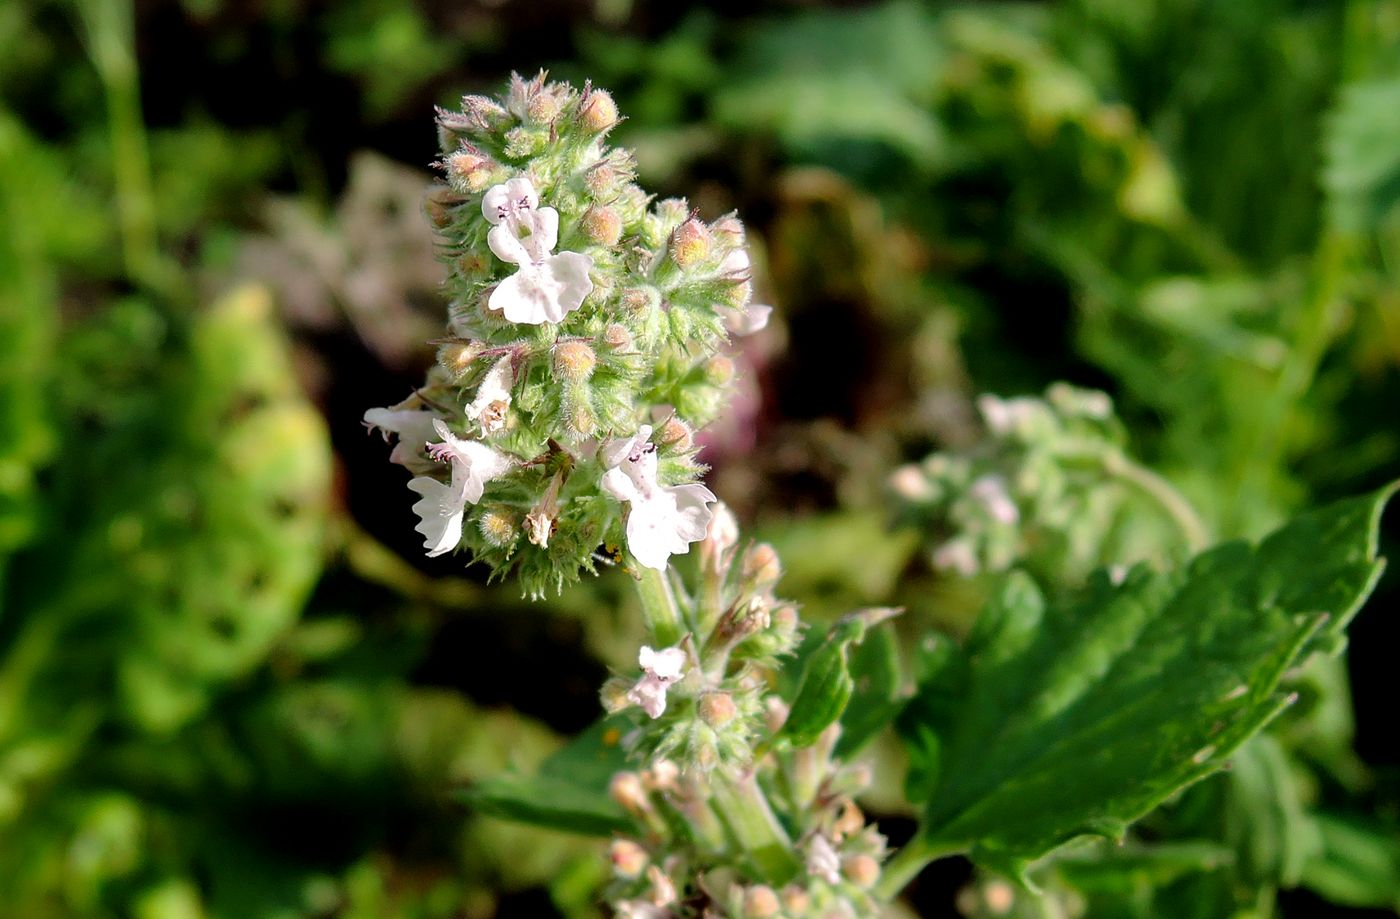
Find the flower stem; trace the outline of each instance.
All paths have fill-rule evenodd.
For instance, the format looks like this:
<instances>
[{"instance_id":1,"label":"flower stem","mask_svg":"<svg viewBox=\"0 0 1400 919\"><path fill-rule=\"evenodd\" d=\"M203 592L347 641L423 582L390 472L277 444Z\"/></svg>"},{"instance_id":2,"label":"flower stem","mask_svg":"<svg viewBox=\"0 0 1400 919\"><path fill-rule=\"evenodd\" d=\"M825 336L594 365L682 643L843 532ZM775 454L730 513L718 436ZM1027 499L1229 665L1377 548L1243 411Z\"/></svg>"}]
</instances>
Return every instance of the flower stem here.
<instances>
[{"instance_id":1,"label":"flower stem","mask_svg":"<svg viewBox=\"0 0 1400 919\"><path fill-rule=\"evenodd\" d=\"M1196 511L1180 492L1166 479L1144 466L1137 464L1122 453L1115 450L1104 455L1101 461L1104 469L1107 473L1135 487L1141 492L1154 500L1178 527L1188 547L1193 554L1203 551L1209 543L1207 530Z\"/></svg>"},{"instance_id":2,"label":"flower stem","mask_svg":"<svg viewBox=\"0 0 1400 919\"><path fill-rule=\"evenodd\" d=\"M1095 444L1084 446L1076 445L1056 450L1055 455L1065 459L1086 461L1097 465L1105 474L1134 487L1141 493L1155 502L1177 527L1188 549L1194 554L1204 550L1210 543L1208 530L1192 505L1168 480L1150 469L1135 462L1120 450Z\"/></svg>"},{"instance_id":3,"label":"flower stem","mask_svg":"<svg viewBox=\"0 0 1400 919\"><path fill-rule=\"evenodd\" d=\"M797 875L800 865L791 841L773 813L767 799L751 771L732 777L721 770L715 770L709 781L712 802L739 847L749 858L760 873L774 885L785 884Z\"/></svg>"},{"instance_id":4,"label":"flower stem","mask_svg":"<svg viewBox=\"0 0 1400 919\"><path fill-rule=\"evenodd\" d=\"M917 836L883 866L880 878L872 892L879 901L892 902L908 884L932 861L964 852L965 848L958 845L930 845Z\"/></svg>"},{"instance_id":5,"label":"flower stem","mask_svg":"<svg viewBox=\"0 0 1400 919\"><path fill-rule=\"evenodd\" d=\"M661 648L677 645L684 633L684 623L674 591L665 572L642 566L636 583L644 617L653 642Z\"/></svg>"}]
</instances>

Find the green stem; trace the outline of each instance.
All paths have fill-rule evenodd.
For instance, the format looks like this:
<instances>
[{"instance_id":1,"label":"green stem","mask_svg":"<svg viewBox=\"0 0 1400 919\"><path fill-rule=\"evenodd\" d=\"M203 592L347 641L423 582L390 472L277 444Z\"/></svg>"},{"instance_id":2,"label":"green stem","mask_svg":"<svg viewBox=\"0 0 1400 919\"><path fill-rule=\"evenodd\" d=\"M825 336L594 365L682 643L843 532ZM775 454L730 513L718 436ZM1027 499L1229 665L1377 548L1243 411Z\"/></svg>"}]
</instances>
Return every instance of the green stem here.
<instances>
[{"instance_id":1,"label":"green stem","mask_svg":"<svg viewBox=\"0 0 1400 919\"><path fill-rule=\"evenodd\" d=\"M661 648L677 645L685 631L684 623L678 603L666 572L642 567L636 583L644 617L653 642Z\"/></svg>"},{"instance_id":2,"label":"green stem","mask_svg":"<svg viewBox=\"0 0 1400 919\"><path fill-rule=\"evenodd\" d=\"M1105 472L1136 488L1142 493L1155 501L1177 526L1190 551L1194 554L1204 550L1209 544L1208 531L1194 508L1168 480L1144 466L1136 463L1119 451L1111 451L1103 456L1101 460Z\"/></svg>"},{"instance_id":3,"label":"green stem","mask_svg":"<svg viewBox=\"0 0 1400 919\"><path fill-rule=\"evenodd\" d=\"M930 845L916 836L883 866L881 876L872 893L882 902L892 902L908 884L930 863L941 858L964 853L966 848L958 844Z\"/></svg>"},{"instance_id":4,"label":"green stem","mask_svg":"<svg viewBox=\"0 0 1400 919\"><path fill-rule=\"evenodd\" d=\"M747 772L733 778L721 770L715 770L710 779L711 801L741 850L745 853L765 879L776 885L787 883L797 875L800 865L791 841L774 814L753 773Z\"/></svg>"},{"instance_id":5,"label":"green stem","mask_svg":"<svg viewBox=\"0 0 1400 919\"><path fill-rule=\"evenodd\" d=\"M75 3L87 52L102 83L106 102L117 213L120 229L123 260L129 279L167 291L175 282L175 273L159 252L147 138L141 110L139 77L134 50L134 16L130 0L79 0Z\"/></svg>"},{"instance_id":6,"label":"green stem","mask_svg":"<svg viewBox=\"0 0 1400 919\"><path fill-rule=\"evenodd\" d=\"M1146 467L1135 462L1119 450L1095 444L1088 444L1081 446L1077 445L1055 451L1056 455L1064 459L1094 462L1108 475L1132 486L1155 502L1178 528L1188 548L1193 554L1204 550L1210 543L1209 532L1193 506L1168 480Z\"/></svg>"}]
</instances>

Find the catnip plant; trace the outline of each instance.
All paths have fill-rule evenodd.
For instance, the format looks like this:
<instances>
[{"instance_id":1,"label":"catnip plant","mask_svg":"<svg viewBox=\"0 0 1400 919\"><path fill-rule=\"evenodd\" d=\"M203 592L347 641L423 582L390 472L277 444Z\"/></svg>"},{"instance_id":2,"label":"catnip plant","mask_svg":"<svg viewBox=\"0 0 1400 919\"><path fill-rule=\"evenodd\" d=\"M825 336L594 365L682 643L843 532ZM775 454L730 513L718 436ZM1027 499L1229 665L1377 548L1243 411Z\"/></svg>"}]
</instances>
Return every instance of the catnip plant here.
<instances>
[{"instance_id":1,"label":"catnip plant","mask_svg":"<svg viewBox=\"0 0 1400 919\"><path fill-rule=\"evenodd\" d=\"M608 566L635 585L647 633L632 670L612 676L600 689L602 720L531 776L510 775L476 785L467 796L481 810L558 829L608 837L609 881L601 897L621 917L863 917L879 915L929 860L958 853L1033 890L1037 867L1085 835L1128 840L1131 824L1180 789L1219 769L1242 743L1292 703L1287 675L1312 653L1338 654L1345 626L1379 575L1374 532L1385 492L1303 515L1255 547L1238 541L1211 548L1199 517L1169 483L1129 458L1107 396L1057 384L1043 400L983 398L986 443L969 455L938 455L892 473L892 490L931 534L933 567L986 580L989 602L962 642L928 631L908 650L891 641L896 608L856 609L823 633L805 627L796 602L781 593L783 562L770 544L744 540L735 517L704 483L698 434L722 413L736 373L729 342L764 328L771 309L753 301L745 228L735 214L705 222L684 199L653 200L635 183L633 155L606 142L621 116L607 91L547 81L515 77L501 99L473 96L438 117L445 182L431 191L427 206L448 270L449 317L427 380L403 403L366 412L365 424L397 439L390 459L406 468L427 556L457 553L540 599ZM910 759L904 794L923 826L897 853L861 810L860 797L873 779L861 748L891 726ZM1161 525L1129 546L1118 540L1124 517L1147 514Z\"/></svg>"}]
</instances>

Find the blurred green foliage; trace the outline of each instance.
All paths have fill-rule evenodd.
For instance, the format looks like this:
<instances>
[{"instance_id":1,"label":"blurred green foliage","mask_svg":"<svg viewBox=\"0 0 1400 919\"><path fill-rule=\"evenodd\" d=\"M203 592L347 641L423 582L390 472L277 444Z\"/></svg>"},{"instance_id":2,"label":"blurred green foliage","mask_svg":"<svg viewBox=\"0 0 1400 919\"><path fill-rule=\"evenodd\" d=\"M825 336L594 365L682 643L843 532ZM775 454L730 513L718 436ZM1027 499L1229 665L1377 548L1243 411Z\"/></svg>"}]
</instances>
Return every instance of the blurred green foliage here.
<instances>
[{"instance_id":1,"label":"blurred green foliage","mask_svg":"<svg viewBox=\"0 0 1400 919\"><path fill-rule=\"evenodd\" d=\"M610 87L629 116L616 140L637 147L644 180L667 193L689 191L709 218L739 206L766 245L759 286L787 318L788 356L755 359L768 404L752 455L716 465L714 488L761 525L791 565L787 587L821 621L861 604L902 603L903 672L928 675L930 625L965 635L989 585L935 575L921 549L935 534L905 530L884 543L883 473L929 450L976 444L975 393L1038 392L1058 377L1112 391L1140 456L1192 496L1217 537L1258 536L1300 507L1380 484L1400 456L1393 406L1400 393L1400 6L1392 0L1175 0L938 4L904 1L674 10L612 2L585 11L553 4L268 3L18 0L0 6L0 901L2 915L179 917L456 916L590 914L600 866L588 844L506 825L448 802L450 788L543 759L595 712L591 679L554 673L626 663L637 629L608 578L548 613L456 578L428 579L375 540L414 552L401 481L376 474L382 453L343 433L430 358L411 321L375 322L363 304L439 315L430 280L411 279L413 218L388 197L362 208L344 180L362 147L423 167L435 150L429 106L537 66ZM1300 703L1220 775L1149 816L1123 849L1084 847L1036 870L1047 896L1098 916L1315 914L1319 902L1394 910L1400 902L1400 794L1395 761L1358 756L1347 674L1327 660L1295 676ZM1352 650L1358 707L1385 696L1390 624ZM871 744L893 810L903 754L887 735ZM346 224L311 241L283 216ZM255 246L281 251L296 271L246 259ZM953 891L924 886L928 910L948 910ZM586 643L552 635L587 615ZM577 700L582 719L559 717L560 699ZM569 644L566 665L538 661Z\"/></svg>"}]
</instances>

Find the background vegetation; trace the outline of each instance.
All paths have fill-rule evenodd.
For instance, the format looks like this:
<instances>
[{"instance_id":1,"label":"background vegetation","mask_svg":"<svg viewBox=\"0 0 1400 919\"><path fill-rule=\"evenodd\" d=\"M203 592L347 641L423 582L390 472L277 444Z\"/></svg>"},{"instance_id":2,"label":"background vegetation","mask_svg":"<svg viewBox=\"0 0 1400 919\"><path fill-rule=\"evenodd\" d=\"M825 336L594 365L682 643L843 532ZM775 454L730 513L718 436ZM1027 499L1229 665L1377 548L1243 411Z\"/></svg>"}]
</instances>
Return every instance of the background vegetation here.
<instances>
[{"instance_id":1,"label":"background vegetation","mask_svg":"<svg viewBox=\"0 0 1400 919\"><path fill-rule=\"evenodd\" d=\"M397 401L421 375L444 310L422 198L436 151L431 105L497 89L512 68L610 87L628 118L614 137L638 150L643 184L664 195L686 194L707 219L737 207L761 245L760 291L781 319L743 355L750 388L710 444L711 487L778 546L790 568L783 586L819 622L859 603L902 603L908 649L931 626L962 634L984 600L984 584L934 573L930 524L901 518L885 483L897 464L976 441L974 395L1036 393L1058 378L1113 394L1136 454L1187 491L1217 537L1260 536L1290 512L1393 479L1400 454L1400 5L1392 0L1173 0L934 4L530 2L10 0L0 8L0 916L25 917L398 917L590 915L603 866L595 844L499 823L456 804L451 790L512 765L528 768L596 718L596 685L635 648L638 622L614 576L535 606L449 559L422 558L402 474L358 425L364 408ZM1242 753L1235 771L1200 784L1141 831L1209 848L1107 873L1090 861L1060 871L1100 915L1390 915L1400 902L1400 757L1393 742L1395 575L1353 625L1348 668L1319 666L1302 712ZM953 859L926 871L912 895L924 915L950 915L972 869ZM896 842L913 827L900 808L901 754L887 743L870 807Z\"/></svg>"}]
</instances>

